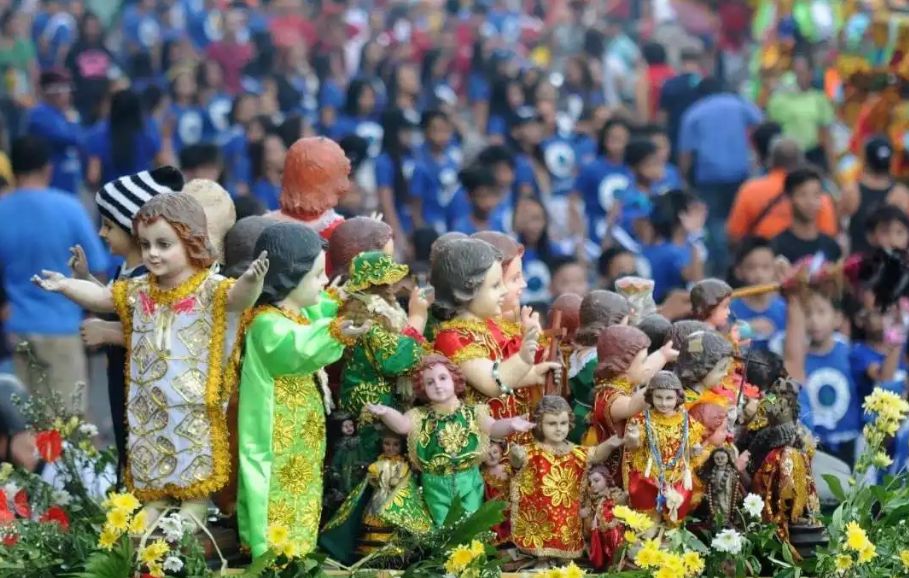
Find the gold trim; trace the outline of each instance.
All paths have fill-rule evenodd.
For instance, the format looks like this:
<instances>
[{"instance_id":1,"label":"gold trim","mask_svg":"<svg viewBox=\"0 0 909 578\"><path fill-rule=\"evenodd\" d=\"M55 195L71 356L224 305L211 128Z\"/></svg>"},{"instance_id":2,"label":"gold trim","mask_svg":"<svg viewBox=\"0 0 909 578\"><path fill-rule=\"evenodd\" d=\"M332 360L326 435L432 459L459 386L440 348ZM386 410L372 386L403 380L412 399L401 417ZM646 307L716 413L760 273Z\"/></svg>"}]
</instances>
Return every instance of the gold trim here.
<instances>
[{"instance_id":1,"label":"gold trim","mask_svg":"<svg viewBox=\"0 0 909 578\"><path fill-rule=\"evenodd\" d=\"M357 343L357 337L345 335L341 330L341 325L345 320L341 317L336 317L329 323L329 333L332 338L346 347L351 347Z\"/></svg>"},{"instance_id":2,"label":"gold trim","mask_svg":"<svg viewBox=\"0 0 909 578\"><path fill-rule=\"evenodd\" d=\"M222 409L223 384L222 359L227 322L227 307L228 293L234 281L230 279L222 279L216 287L212 305L214 320L209 348L208 376L206 384L206 409L210 423L212 454L212 473L208 478L185 487L167 484L161 488L151 489L136 489L133 482L127 456L127 466L124 478L127 488L141 501L146 503L168 497L180 500L187 500L208 497L223 487L228 483L231 470L231 461L225 412ZM131 317L127 317L130 323L123 321L125 339L128 347L131 351L131 336L132 330ZM127 400L130 386L129 356L127 356L126 368ZM177 290L186 288L191 281L199 277L199 272L187 282L181 285ZM168 298L182 299L190 295L188 294L178 296L168 295ZM123 300L124 294L115 298L115 307L120 308L124 304L116 305L118 299ZM203 279L207 279L209 271L205 269Z\"/></svg>"},{"instance_id":3,"label":"gold trim","mask_svg":"<svg viewBox=\"0 0 909 578\"><path fill-rule=\"evenodd\" d=\"M409 274L409 266L397 263L390 257L384 254L374 261L368 258L356 259L351 262L348 280L344 287L347 293L359 292L373 286L386 285L391 285L400 281Z\"/></svg>"},{"instance_id":4,"label":"gold trim","mask_svg":"<svg viewBox=\"0 0 909 578\"><path fill-rule=\"evenodd\" d=\"M173 289L163 290L158 287L156 277L151 274L147 275L149 297L158 305L169 306L197 292L212 272L208 269L203 269L193 275L188 279Z\"/></svg>"}]
</instances>

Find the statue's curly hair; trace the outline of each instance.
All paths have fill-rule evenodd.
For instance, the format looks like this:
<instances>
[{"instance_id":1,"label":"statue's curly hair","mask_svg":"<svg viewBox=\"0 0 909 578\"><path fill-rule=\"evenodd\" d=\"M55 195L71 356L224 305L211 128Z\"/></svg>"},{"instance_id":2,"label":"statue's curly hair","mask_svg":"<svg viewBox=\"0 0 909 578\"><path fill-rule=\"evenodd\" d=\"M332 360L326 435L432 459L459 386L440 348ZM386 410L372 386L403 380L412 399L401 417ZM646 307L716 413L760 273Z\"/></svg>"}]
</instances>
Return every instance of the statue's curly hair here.
<instances>
[{"instance_id":1,"label":"statue's curly hair","mask_svg":"<svg viewBox=\"0 0 909 578\"><path fill-rule=\"evenodd\" d=\"M424 372L436 365L443 365L450 373L454 386L454 390L457 395L463 394L466 389L466 380L460 368L446 356L436 353L432 353L422 357L420 361L414 369L412 373L412 386L414 395L417 399L426 400L425 388L422 378Z\"/></svg>"}]
</instances>

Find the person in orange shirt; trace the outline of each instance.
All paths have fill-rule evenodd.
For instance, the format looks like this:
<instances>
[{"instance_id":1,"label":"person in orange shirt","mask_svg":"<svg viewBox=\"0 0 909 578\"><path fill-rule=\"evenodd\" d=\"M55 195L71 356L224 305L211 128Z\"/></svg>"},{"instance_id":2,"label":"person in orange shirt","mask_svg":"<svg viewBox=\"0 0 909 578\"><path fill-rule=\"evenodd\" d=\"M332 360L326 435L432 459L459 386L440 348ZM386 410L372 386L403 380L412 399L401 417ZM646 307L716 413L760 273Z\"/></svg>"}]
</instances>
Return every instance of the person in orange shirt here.
<instances>
[{"instance_id":1,"label":"person in orange shirt","mask_svg":"<svg viewBox=\"0 0 909 578\"><path fill-rule=\"evenodd\" d=\"M792 212L790 203L783 190L784 179L787 173L803 164L804 156L799 145L793 139L782 137L771 146L769 164L769 173L765 176L751 179L745 182L738 192L727 222L727 231L730 242L736 243L749 236L756 236L771 239L786 230L792 224ZM839 231L834 203L828 194L823 196L817 218L817 225L820 232L834 237Z\"/></svg>"}]
</instances>

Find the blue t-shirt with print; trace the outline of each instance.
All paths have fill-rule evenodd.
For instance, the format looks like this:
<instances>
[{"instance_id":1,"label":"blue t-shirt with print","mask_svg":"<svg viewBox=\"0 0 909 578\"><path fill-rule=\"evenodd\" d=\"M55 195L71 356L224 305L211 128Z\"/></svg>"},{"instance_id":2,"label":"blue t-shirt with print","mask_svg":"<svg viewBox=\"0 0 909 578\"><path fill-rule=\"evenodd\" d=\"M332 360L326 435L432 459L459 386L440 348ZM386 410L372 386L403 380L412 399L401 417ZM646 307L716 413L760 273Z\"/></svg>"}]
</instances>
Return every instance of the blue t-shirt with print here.
<instances>
[{"instance_id":1,"label":"blue t-shirt with print","mask_svg":"<svg viewBox=\"0 0 909 578\"><path fill-rule=\"evenodd\" d=\"M27 132L32 135L42 137L48 144L51 150L51 162L53 169L50 187L72 193L77 193L82 183L83 170L81 156L85 135L78 123L68 121L63 113L57 109L46 104L41 103L29 111L27 119Z\"/></svg>"},{"instance_id":2,"label":"blue t-shirt with print","mask_svg":"<svg viewBox=\"0 0 909 578\"><path fill-rule=\"evenodd\" d=\"M768 330L760 331L760 325L751 324L753 335L751 341L751 348L758 350L767 350L772 337L785 329L787 309L785 299L777 295L772 300L766 309L759 311L752 308L742 299L733 299L730 305L730 310L735 320L750 322L761 320L769 325Z\"/></svg>"},{"instance_id":3,"label":"blue t-shirt with print","mask_svg":"<svg viewBox=\"0 0 909 578\"><path fill-rule=\"evenodd\" d=\"M422 216L427 225L440 233L446 232L448 224L448 209L459 187L458 171L460 170L460 151L454 147L450 147L439 156L435 156L426 147L422 147L416 155L416 160L413 174L410 183L411 195L422 200Z\"/></svg>"},{"instance_id":4,"label":"blue t-shirt with print","mask_svg":"<svg viewBox=\"0 0 909 578\"><path fill-rule=\"evenodd\" d=\"M675 289L683 289L687 285L681 272L690 265L691 250L688 245L678 245L667 241L642 247L642 256L649 262L651 269L651 276L654 281L654 300L658 303L662 302L668 293Z\"/></svg>"},{"instance_id":5,"label":"blue t-shirt with print","mask_svg":"<svg viewBox=\"0 0 909 578\"><path fill-rule=\"evenodd\" d=\"M368 153L370 158L376 158L382 151L382 146L384 131L383 127L372 116L360 117L354 117L343 115L337 121L328 132L328 136L334 140L339 141L345 137L351 135L355 135L365 140L368 145Z\"/></svg>"},{"instance_id":6,"label":"blue t-shirt with print","mask_svg":"<svg viewBox=\"0 0 909 578\"><path fill-rule=\"evenodd\" d=\"M822 444L833 445L851 441L858 437L862 424L861 411L860 407L861 403L853 378L849 358L850 346L846 343L837 340L830 351L824 354L807 353L805 363L806 381L799 393L799 400L803 410L807 409L813 424L813 432Z\"/></svg>"},{"instance_id":7,"label":"blue t-shirt with print","mask_svg":"<svg viewBox=\"0 0 909 578\"><path fill-rule=\"evenodd\" d=\"M583 200L588 220L588 235L595 243L599 244L605 234L606 228L605 217L620 193L630 185L632 176L624 164L616 164L602 157L582 167L574 185Z\"/></svg>"},{"instance_id":8,"label":"blue t-shirt with print","mask_svg":"<svg viewBox=\"0 0 909 578\"><path fill-rule=\"evenodd\" d=\"M515 181L514 186L516 191L521 191L521 189L530 189L533 195L539 199L541 192L533 167L531 159L525 154L515 154Z\"/></svg>"},{"instance_id":9,"label":"blue t-shirt with print","mask_svg":"<svg viewBox=\"0 0 909 578\"><path fill-rule=\"evenodd\" d=\"M173 120L174 126L172 139L174 152L179 153L184 147L198 144L214 133L206 111L202 106L172 104L169 113Z\"/></svg>"},{"instance_id":10,"label":"blue t-shirt with print","mask_svg":"<svg viewBox=\"0 0 909 578\"><path fill-rule=\"evenodd\" d=\"M545 140L541 144L545 165L551 180L551 196L563 196L570 193L575 182L578 163L575 143L571 140L560 135L556 135Z\"/></svg>"},{"instance_id":11,"label":"blue t-shirt with print","mask_svg":"<svg viewBox=\"0 0 909 578\"><path fill-rule=\"evenodd\" d=\"M907 367L905 361L901 358L898 366L892 378L888 380L875 382L868 375L868 369L873 365L883 366L886 356L887 355L876 350L866 343L853 343L849 358L858 395L861 400L871 394L875 386L902 396L906 389Z\"/></svg>"}]
</instances>

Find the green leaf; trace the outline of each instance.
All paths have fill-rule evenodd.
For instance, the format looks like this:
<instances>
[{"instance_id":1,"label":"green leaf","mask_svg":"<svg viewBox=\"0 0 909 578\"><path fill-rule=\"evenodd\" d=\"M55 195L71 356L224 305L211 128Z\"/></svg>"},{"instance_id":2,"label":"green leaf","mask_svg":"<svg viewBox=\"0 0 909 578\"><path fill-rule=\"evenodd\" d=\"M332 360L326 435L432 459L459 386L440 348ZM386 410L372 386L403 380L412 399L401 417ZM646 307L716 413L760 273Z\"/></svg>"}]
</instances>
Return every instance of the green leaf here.
<instances>
[{"instance_id":1,"label":"green leaf","mask_svg":"<svg viewBox=\"0 0 909 578\"><path fill-rule=\"evenodd\" d=\"M451 547L463 544L467 544L475 538L481 533L490 531L493 526L503 521L505 517L503 513L506 507L505 502L498 500L493 500L484 503L478 510L469 516L462 522L456 525L452 532L449 540L447 546Z\"/></svg>"},{"instance_id":2,"label":"green leaf","mask_svg":"<svg viewBox=\"0 0 909 578\"><path fill-rule=\"evenodd\" d=\"M821 476L827 484L832 494L838 501L843 502L846 500L846 495L843 489L840 481L837 476L830 474L825 474Z\"/></svg>"},{"instance_id":3,"label":"green leaf","mask_svg":"<svg viewBox=\"0 0 909 578\"><path fill-rule=\"evenodd\" d=\"M86 562L84 572L73 575L76 578L131 578L132 571L130 558L124 555L123 549L116 549L110 552L99 551L93 552Z\"/></svg>"}]
</instances>

